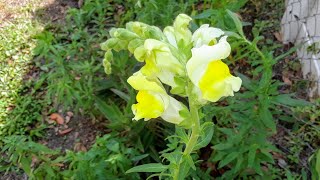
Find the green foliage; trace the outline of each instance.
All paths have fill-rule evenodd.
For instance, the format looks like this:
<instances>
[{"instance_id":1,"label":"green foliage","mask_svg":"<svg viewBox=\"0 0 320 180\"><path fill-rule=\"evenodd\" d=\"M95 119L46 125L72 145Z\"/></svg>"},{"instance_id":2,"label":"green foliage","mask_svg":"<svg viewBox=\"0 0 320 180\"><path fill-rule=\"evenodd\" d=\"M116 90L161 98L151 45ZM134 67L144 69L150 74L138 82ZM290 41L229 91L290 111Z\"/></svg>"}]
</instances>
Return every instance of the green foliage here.
<instances>
[{"instance_id":1,"label":"green foliage","mask_svg":"<svg viewBox=\"0 0 320 180\"><path fill-rule=\"evenodd\" d=\"M266 163L275 164L271 152L280 152L270 143L268 143L268 137L276 132L277 119L285 119L286 116L280 107L286 107L305 106L311 104L305 101L295 99L288 95L279 94L278 89L280 83L272 79L272 67L276 62L269 50L265 46L261 51L258 47L259 40L262 39L258 31L254 32L254 38L252 42L248 41L244 36L241 23L236 15L228 11L234 22L239 35L233 35L234 40L232 44L233 48L237 51L241 51L241 53L236 53L233 61L244 57L248 58L248 62L255 68L252 79L242 74L238 74L241 78L243 82L244 91L236 95L235 98L226 99L227 106L208 106L205 112L209 117L210 112L214 118L217 119L216 132L212 141L214 150L211 161L215 162L219 162L219 168L227 166L231 168L228 172L224 173L222 177L228 179L238 177L246 177L256 173L262 176L269 176L268 172L262 169L262 165ZM251 168L255 173L249 172Z\"/></svg>"},{"instance_id":2,"label":"green foliage","mask_svg":"<svg viewBox=\"0 0 320 180\"><path fill-rule=\"evenodd\" d=\"M312 180L315 180L320 178L320 150L318 150L310 157L309 161L311 166Z\"/></svg>"},{"instance_id":3,"label":"green foliage","mask_svg":"<svg viewBox=\"0 0 320 180\"><path fill-rule=\"evenodd\" d=\"M96 140L96 142L88 152L77 152L77 153L70 151L67 152L65 161L69 163L68 169L61 173L65 178L72 179L122 179L126 179L130 177L130 179L140 179L138 174L132 173L134 174L126 175L125 173L133 164L138 162L142 159L146 157L146 154L142 155L134 148L126 146L126 140L113 135L108 134Z\"/></svg>"},{"instance_id":4,"label":"green foliage","mask_svg":"<svg viewBox=\"0 0 320 180\"><path fill-rule=\"evenodd\" d=\"M134 148L128 146L125 139L120 137L116 134L109 134L97 139L96 142L88 152L77 152L67 151L66 155L62 156L59 156L59 151L50 149L45 146L26 139L24 136L11 136L4 139L5 145L2 149L1 153L5 155L0 160L1 167L0 171L18 170L21 169L27 174L30 179L59 179L63 178L72 179L113 179L115 178L126 179L130 177L130 179L140 179L138 174L134 173L126 176L125 172L135 163L137 163L149 155L147 154L142 154Z\"/></svg>"},{"instance_id":5,"label":"green foliage","mask_svg":"<svg viewBox=\"0 0 320 180\"><path fill-rule=\"evenodd\" d=\"M60 170L55 164L60 162L59 159L52 161L50 157L58 154L58 152L50 149L45 146L35 142L28 140L23 136L10 136L3 139L5 145L2 149L1 152L3 155L0 160L1 167L0 171L4 171L15 170L12 168L17 168L17 170L21 169L27 174L30 179L37 179L41 177L45 178L55 177L54 171Z\"/></svg>"},{"instance_id":6,"label":"green foliage","mask_svg":"<svg viewBox=\"0 0 320 180\"><path fill-rule=\"evenodd\" d=\"M106 30L110 21L108 17L113 10L112 5L100 0L94 0L90 1L86 1L81 9L70 9L66 21L66 26L55 29L49 29L36 36L37 40L37 46L34 50L35 55L37 55L39 59L44 57L46 64L38 64L42 70L46 71L47 93L47 100L54 103L55 107L62 103L65 109L75 107L77 112L80 108L84 110L91 109L95 101L97 90L101 90L106 83L101 79L104 79L103 70L100 64L103 54L99 49L99 43L108 36Z\"/></svg>"},{"instance_id":7,"label":"green foliage","mask_svg":"<svg viewBox=\"0 0 320 180\"><path fill-rule=\"evenodd\" d=\"M21 96L16 99L15 106L9 113L6 118L8 120L3 126L1 131L0 132L0 137L4 137L8 135L27 135L33 138L34 137L38 136L39 138L41 135L41 131L45 128L41 121L42 119L42 108L45 103L44 103L42 99L31 96L29 95L31 94L27 94L23 96Z\"/></svg>"},{"instance_id":8,"label":"green foliage","mask_svg":"<svg viewBox=\"0 0 320 180\"><path fill-rule=\"evenodd\" d=\"M34 24L29 20L22 19L18 19L16 24L10 24L1 28L0 29L0 125L8 122L7 115L11 109L7 107L13 106L15 102L19 95L19 91L22 87L23 81L26 75L31 67L32 53L31 54L32 49L35 45L35 42L30 38L34 33L38 32ZM0 132L3 130L0 126Z\"/></svg>"},{"instance_id":9,"label":"green foliage","mask_svg":"<svg viewBox=\"0 0 320 180\"><path fill-rule=\"evenodd\" d=\"M315 148L319 147L319 101L312 104L296 98L294 94L280 94L278 90L282 84L273 78L273 66L284 57L293 52L294 48L282 55L274 57L273 53L280 45L259 35L268 27L273 27L274 22L256 20L252 32L252 40L248 40L242 27L250 24L239 20L239 16L230 11L238 12L246 4L247 0L237 1L233 0L213 1L175 1L171 0L157 1L150 0L132 1L124 1L87 0L80 9L70 9L64 26L50 25L41 33L36 35L37 46L31 37L37 30L31 21L19 21L19 26L14 24L0 29L0 129L1 145L0 172L18 171L26 173L30 179L114 179L145 179L152 172L157 172L149 178L156 176L166 178L180 166L179 176L196 179L211 179L211 171L216 169L203 169L201 161L198 160L201 153L199 149L208 145L212 147L213 151L209 159L204 159L205 163L213 163L223 173L220 179L261 179L265 178L274 179L306 179L308 169L304 169L299 172L292 172L292 168L282 169L277 166L273 157L274 153L282 153L268 140L276 132L278 123L287 123L292 129L287 156L288 163L295 164L300 163L298 158L305 147L309 146ZM206 107L201 115L206 122L214 120L215 124L208 122L201 127L200 137L194 149L199 151L189 156L180 153L188 139L189 132L155 120L151 122L132 122L131 106L135 100L135 94L126 82L127 77L137 70L142 64L135 65L130 53L112 51L112 56L104 57L104 52L100 50L99 43L104 42L109 36L108 28L115 25L122 26L127 22L135 20L161 27L171 24L175 16L180 13L191 14L195 20L190 28L194 29L199 25L206 23L226 30L234 52L229 64L235 65L244 58L248 65L236 75L243 80L243 89L233 98L227 98L221 103ZM41 136L44 128L41 122L44 108L53 105L56 109L61 105L66 109L70 109L108 120L107 128L121 133L106 135L98 139L88 152L75 152L69 151L65 154L48 148L31 140ZM35 63L41 70L40 79L36 79L30 83L21 87L22 80L30 67L32 56L36 55ZM313 180L319 178L319 149L308 159ZM106 76L101 62L105 57L111 65L112 74ZM178 136L167 137L167 149L163 149L166 143L162 140L175 132ZM140 42L136 41L128 46L133 50ZM267 4L278 4L280 0L273 0ZM260 1L249 1L258 7ZM118 44L120 49L123 44ZM139 174L135 172L147 172Z\"/></svg>"},{"instance_id":10,"label":"green foliage","mask_svg":"<svg viewBox=\"0 0 320 180\"><path fill-rule=\"evenodd\" d=\"M147 24L154 25L159 26L157 27L163 28L168 25L172 24L173 20L177 15L181 13L190 14L194 5L198 1L192 0L182 0L184 1L166 0L159 1L151 0L138 0L140 1L133 0L129 0L124 4L126 12L118 17L118 23L121 27L124 24L129 21L139 21ZM123 1L118 1L121 2Z\"/></svg>"}]
</instances>

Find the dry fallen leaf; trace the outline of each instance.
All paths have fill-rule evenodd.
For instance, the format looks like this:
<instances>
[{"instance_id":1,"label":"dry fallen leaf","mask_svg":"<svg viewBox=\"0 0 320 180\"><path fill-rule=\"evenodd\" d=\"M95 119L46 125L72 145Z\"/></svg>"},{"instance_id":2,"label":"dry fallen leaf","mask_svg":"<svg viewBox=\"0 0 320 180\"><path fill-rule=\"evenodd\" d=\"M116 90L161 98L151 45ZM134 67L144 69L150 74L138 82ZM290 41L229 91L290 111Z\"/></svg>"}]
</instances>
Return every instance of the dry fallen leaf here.
<instances>
[{"instance_id":1,"label":"dry fallen leaf","mask_svg":"<svg viewBox=\"0 0 320 180\"><path fill-rule=\"evenodd\" d=\"M52 124L56 122L56 121L50 119L46 119L46 120L48 124Z\"/></svg>"},{"instance_id":2,"label":"dry fallen leaf","mask_svg":"<svg viewBox=\"0 0 320 180\"><path fill-rule=\"evenodd\" d=\"M74 137L76 140L79 136L79 132L75 132Z\"/></svg>"},{"instance_id":3,"label":"dry fallen leaf","mask_svg":"<svg viewBox=\"0 0 320 180\"><path fill-rule=\"evenodd\" d=\"M276 39L280 42L284 41L283 40L282 34L278 32L275 32L273 33Z\"/></svg>"},{"instance_id":4,"label":"dry fallen leaf","mask_svg":"<svg viewBox=\"0 0 320 180\"><path fill-rule=\"evenodd\" d=\"M286 161L282 159L280 159L278 160L278 164L281 168L285 168L287 165Z\"/></svg>"},{"instance_id":5,"label":"dry fallen leaf","mask_svg":"<svg viewBox=\"0 0 320 180\"><path fill-rule=\"evenodd\" d=\"M34 167L35 167L35 166L39 161L39 160L36 156L32 155L32 158L31 165L29 166Z\"/></svg>"},{"instance_id":6,"label":"dry fallen leaf","mask_svg":"<svg viewBox=\"0 0 320 180\"><path fill-rule=\"evenodd\" d=\"M62 116L57 113L54 113L50 115L50 119L56 121L58 125L59 124L63 124L64 122L64 120Z\"/></svg>"},{"instance_id":7,"label":"dry fallen leaf","mask_svg":"<svg viewBox=\"0 0 320 180\"><path fill-rule=\"evenodd\" d=\"M74 112L68 111L67 114L70 118L73 117L74 114L72 113Z\"/></svg>"},{"instance_id":8,"label":"dry fallen leaf","mask_svg":"<svg viewBox=\"0 0 320 180\"><path fill-rule=\"evenodd\" d=\"M74 129L71 128L67 128L69 129L61 130L58 131L59 135L64 135L72 131Z\"/></svg>"},{"instance_id":9,"label":"dry fallen leaf","mask_svg":"<svg viewBox=\"0 0 320 180\"><path fill-rule=\"evenodd\" d=\"M272 152L273 158L276 159L280 159L285 157L281 154L277 152Z\"/></svg>"},{"instance_id":10,"label":"dry fallen leaf","mask_svg":"<svg viewBox=\"0 0 320 180\"><path fill-rule=\"evenodd\" d=\"M55 166L62 167L65 165L62 163L56 163L51 165Z\"/></svg>"},{"instance_id":11,"label":"dry fallen leaf","mask_svg":"<svg viewBox=\"0 0 320 180\"><path fill-rule=\"evenodd\" d=\"M283 82L288 85L292 85L292 81L287 77L286 76L282 76Z\"/></svg>"},{"instance_id":12,"label":"dry fallen leaf","mask_svg":"<svg viewBox=\"0 0 320 180\"><path fill-rule=\"evenodd\" d=\"M74 147L74 151L79 152L79 151L86 152L87 150L87 148L80 142L76 143L75 143Z\"/></svg>"},{"instance_id":13,"label":"dry fallen leaf","mask_svg":"<svg viewBox=\"0 0 320 180\"><path fill-rule=\"evenodd\" d=\"M68 124L71 118L70 116L66 116L65 118L66 122L64 123Z\"/></svg>"}]
</instances>

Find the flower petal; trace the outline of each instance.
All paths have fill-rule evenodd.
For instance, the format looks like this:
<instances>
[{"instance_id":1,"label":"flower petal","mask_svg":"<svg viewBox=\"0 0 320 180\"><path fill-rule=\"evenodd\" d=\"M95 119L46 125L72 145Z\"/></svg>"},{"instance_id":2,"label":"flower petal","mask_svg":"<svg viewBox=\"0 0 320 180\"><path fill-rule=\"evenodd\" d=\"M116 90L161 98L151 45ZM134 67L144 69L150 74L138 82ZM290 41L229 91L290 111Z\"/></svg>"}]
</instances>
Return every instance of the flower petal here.
<instances>
[{"instance_id":1,"label":"flower petal","mask_svg":"<svg viewBox=\"0 0 320 180\"><path fill-rule=\"evenodd\" d=\"M173 46L177 48L178 48L177 43L175 38L174 29L172 26L168 26L164 28L163 32L167 38L168 42Z\"/></svg>"},{"instance_id":2,"label":"flower petal","mask_svg":"<svg viewBox=\"0 0 320 180\"><path fill-rule=\"evenodd\" d=\"M147 51L146 63L152 65L157 66L153 68L166 71L169 71L174 73L181 74L183 73L183 67L182 65L176 57L171 53L170 49L167 44L157 40L151 39L147 39L144 44L144 46Z\"/></svg>"},{"instance_id":3,"label":"flower petal","mask_svg":"<svg viewBox=\"0 0 320 180\"><path fill-rule=\"evenodd\" d=\"M192 34L188 27L190 22L192 19L192 18L185 14L179 14L176 18L173 25L176 39L177 45L182 40L184 43L184 45L188 45L191 41L192 37Z\"/></svg>"},{"instance_id":4,"label":"flower petal","mask_svg":"<svg viewBox=\"0 0 320 180\"><path fill-rule=\"evenodd\" d=\"M176 99L169 96L169 104L167 108L165 110L161 116L165 121L175 124L180 124L184 119L180 114L179 112L183 110L187 110L187 108L180 102L176 100Z\"/></svg>"},{"instance_id":5,"label":"flower petal","mask_svg":"<svg viewBox=\"0 0 320 180\"><path fill-rule=\"evenodd\" d=\"M160 71L157 76L160 80L161 82L170 86L173 88L177 86L176 82L174 80L174 74L172 72L166 71Z\"/></svg>"},{"instance_id":6,"label":"flower petal","mask_svg":"<svg viewBox=\"0 0 320 180\"><path fill-rule=\"evenodd\" d=\"M136 90L140 90L139 91L143 90L157 92L162 93L166 93L165 89L161 86L161 84L157 79L151 80L147 79L147 77L143 75L140 71L138 71L128 78L127 82Z\"/></svg>"},{"instance_id":7,"label":"flower petal","mask_svg":"<svg viewBox=\"0 0 320 180\"><path fill-rule=\"evenodd\" d=\"M221 97L230 96L234 96L233 92L239 90L242 82L240 78L232 76L230 73L228 66L224 63L222 61L218 60L219 61L213 61L209 63L206 69L204 74L199 81L199 83L197 84L200 89L202 93L203 99L210 100L208 101L214 102L218 101Z\"/></svg>"},{"instance_id":8,"label":"flower petal","mask_svg":"<svg viewBox=\"0 0 320 180\"><path fill-rule=\"evenodd\" d=\"M165 103L161 96L162 95L156 94L158 93L153 93L149 91L141 90L143 91L139 91L136 98L138 103L132 105L132 110L135 116L135 117L132 119L137 120L144 118L146 120L148 120L152 118L156 118L158 117L164 112L165 108Z\"/></svg>"},{"instance_id":9,"label":"flower petal","mask_svg":"<svg viewBox=\"0 0 320 180\"><path fill-rule=\"evenodd\" d=\"M203 72L204 69L207 65L209 62L224 59L229 56L230 52L231 52L231 48L229 44L226 40L227 36L225 36L220 39L219 43L215 44L216 45L210 46L204 45L198 48L193 48L192 51L192 55L191 59L187 62L186 68L189 76L193 83L197 84L197 80L200 72ZM201 68L200 70L197 68Z\"/></svg>"},{"instance_id":10,"label":"flower petal","mask_svg":"<svg viewBox=\"0 0 320 180\"><path fill-rule=\"evenodd\" d=\"M208 27L210 26L207 24L205 24L203 25L193 33L192 40L194 44L195 47L200 47L203 45L210 45L211 42L216 43L216 38L217 38L223 35L225 33L220 29L212 27Z\"/></svg>"}]
</instances>

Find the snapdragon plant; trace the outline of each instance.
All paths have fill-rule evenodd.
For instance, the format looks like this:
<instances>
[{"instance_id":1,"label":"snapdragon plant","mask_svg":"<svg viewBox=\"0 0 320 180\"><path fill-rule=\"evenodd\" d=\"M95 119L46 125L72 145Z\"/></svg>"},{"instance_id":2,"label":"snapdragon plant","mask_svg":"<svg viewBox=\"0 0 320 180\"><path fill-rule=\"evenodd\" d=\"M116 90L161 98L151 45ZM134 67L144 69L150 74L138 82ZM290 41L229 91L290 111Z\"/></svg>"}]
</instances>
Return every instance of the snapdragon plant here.
<instances>
[{"instance_id":1,"label":"snapdragon plant","mask_svg":"<svg viewBox=\"0 0 320 180\"><path fill-rule=\"evenodd\" d=\"M140 22L130 22L126 24L126 28L115 28L110 30L110 34L111 38L101 44L102 49L106 51L105 58L103 62L106 74L111 74L111 62L118 60L113 58L113 51L129 50L134 56L137 61L145 63L143 67L126 80L134 89L138 91L136 97L137 103L132 105L132 109L134 116L133 120L143 120L147 121L152 119L161 117L163 120L176 125L176 134L171 137L179 139L179 144L171 145L168 151L163 152L162 157L167 160L163 164L159 163L147 164L134 167L126 172L158 172L151 176L167 176L171 179L184 179L188 174L190 168L195 169L193 158L195 151L208 145L212 137L213 131L213 122L201 122L199 112L205 104L219 101L222 97L233 96L235 92L239 91L242 82L240 78L231 75L228 66L222 61L229 56L231 49L224 31L217 28L211 27L207 24L203 25L193 33L189 30L189 24L192 18L184 14L180 14L176 18L172 26L165 27L163 31L157 27L148 25ZM185 104L176 99L177 95L188 100L188 104ZM166 91L168 85L171 93Z\"/></svg>"}]
</instances>

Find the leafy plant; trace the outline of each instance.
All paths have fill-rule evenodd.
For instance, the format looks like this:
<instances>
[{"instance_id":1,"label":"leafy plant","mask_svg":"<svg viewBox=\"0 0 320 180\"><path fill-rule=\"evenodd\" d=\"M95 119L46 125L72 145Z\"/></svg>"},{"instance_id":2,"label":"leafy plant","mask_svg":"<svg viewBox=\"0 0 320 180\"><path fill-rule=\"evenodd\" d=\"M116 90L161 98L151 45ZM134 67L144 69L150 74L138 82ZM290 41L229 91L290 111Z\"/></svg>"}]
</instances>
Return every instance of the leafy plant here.
<instances>
[{"instance_id":1,"label":"leafy plant","mask_svg":"<svg viewBox=\"0 0 320 180\"><path fill-rule=\"evenodd\" d=\"M134 120L144 119L146 121L150 119L159 117L168 122L175 124L179 131L176 131L175 136L180 139L173 144L169 144L169 149L164 152L162 156L169 164L153 163L132 168L127 172L155 172L159 173L151 176L167 176L174 179L183 179L188 177L190 169L196 170L191 154L201 148L206 146L211 140L213 133L213 123L209 121L205 122L200 121L199 110L208 102L215 102L226 96L233 96L233 92L239 91L241 84L241 79L230 74L227 65L220 60L226 58L230 53L230 46L226 40L226 36L221 37L218 43L217 39L225 33L222 30L204 25L192 34L188 28L188 24L192 19L188 16L184 14L179 14L175 20L172 26L167 26L162 32L158 27L152 26L139 22L130 22L126 24L126 28L111 29L110 34L111 38L101 44L102 49L106 51L105 58L103 62L106 74L111 74L111 64L119 60L113 56L113 51L118 52L122 50L127 50L131 52L139 62L145 62L144 66L138 71L128 78L127 82L135 89L139 91L136 98L138 103L132 105L132 110L135 116ZM187 97L188 107L168 94L162 83L171 87L170 93L183 97ZM210 55L212 50L214 55ZM199 72L203 72L199 77Z\"/></svg>"},{"instance_id":2,"label":"leafy plant","mask_svg":"<svg viewBox=\"0 0 320 180\"><path fill-rule=\"evenodd\" d=\"M243 81L243 92L238 94L232 99L226 99L224 106L218 107L207 107L205 114L210 114L218 122L212 144L214 149L211 160L219 163L218 169L224 167L231 170L224 173L221 177L226 179L238 177L247 177L256 173L262 176L269 176L268 172L264 171L262 167L266 168L266 163L274 164L272 152L280 152L270 143L268 143L268 138L276 132L276 127L277 119L283 120L287 120L287 117L279 107L288 107L305 106L311 104L305 101L296 99L287 94L279 94L278 89L280 82L273 80L272 73L272 67L283 55L274 58L267 48L259 49L257 44L263 37L259 36L258 31L253 32L254 38L252 42L246 39L242 28L242 24L235 13L228 11L228 13L233 20L239 34L229 33L235 40L232 44L234 48L238 51L231 60L233 62L244 57L248 58L249 63L254 67L254 71L252 79L242 74L238 74ZM259 81L254 80L259 79Z\"/></svg>"},{"instance_id":3,"label":"leafy plant","mask_svg":"<svg viewBox=\"0 0 320 180\"><path fill-rule=\"evenodd\" d=\"M126 141L124 138L120 138L116 136L111 134L106 135L97 139L95 144L91 148L88 152L76 152L68 151L64 161L69 164L67 169L61 173L65 178L78 179L113 179L117 178L122 179L126 179L130 177L130 179L140 179L138 174L132 174L129 176L125 174L125 171L129 169L133 164L138 162L144 158L148 156L148 154L140 154L135 148L129 147L125 145Z\"/></svg>"},{"instance_id":4,"label":"leafy plant","mask_svg":"<svg viewBox=\"0 0 320 180\"><path fill-rule=\"evenodd\" d=\"M44 178L56 177L55 171L59 169L58 163L60 163L60 159L51 160L51 157L58 154L58 152L50 149L43 145L29 140L23 136L10 136L2 140L5 144L0 152L4 155L0 158L1 167L0 171L18 170L21 169L27 174L30 179L37 179L41 177ZM19 169L12 169L17 168Z\"/></svg>"},{"instance_id":5,"label":"leafy plant","mask_svg":"<svg viewBox=\"0 0 320 180\"><path fill-rule=\"evenodd\" d=\"M318 150L309 158L310 166L311 164L312 180L314 180L319 179L320 173L320 151Z\"/></svg>"},{"instance_id":6,"label":"leafy plant","mask_svg":"<svg viewBox=\"0 0 320 180\"><path fill-rule=\"evenodd\" d=\"M66 21L66 26L55 29L48 30L36 36L37 40L37 47L35 47L34 52L38 59L44 58L46 64L37 63L39 67L46 72L47 92L47 101L53 102L56 108L61 102L66 110L74 107L77 112L80 108L85 111L91 108L94 104L97 91L101 89L105 83L101 82L103 70L99 64L100 60L103 56L103 52L99 51L99 46L97 43L106 38L107 34L105 30L111 22L108 16L112 11L112 4L99 0L86 1L81 9L69 9Z\"/></svg>"}]
</instances>

